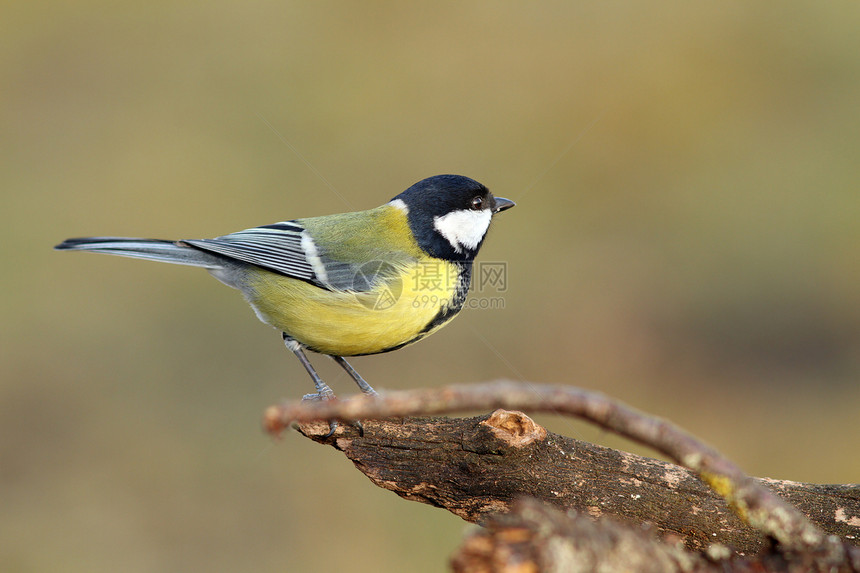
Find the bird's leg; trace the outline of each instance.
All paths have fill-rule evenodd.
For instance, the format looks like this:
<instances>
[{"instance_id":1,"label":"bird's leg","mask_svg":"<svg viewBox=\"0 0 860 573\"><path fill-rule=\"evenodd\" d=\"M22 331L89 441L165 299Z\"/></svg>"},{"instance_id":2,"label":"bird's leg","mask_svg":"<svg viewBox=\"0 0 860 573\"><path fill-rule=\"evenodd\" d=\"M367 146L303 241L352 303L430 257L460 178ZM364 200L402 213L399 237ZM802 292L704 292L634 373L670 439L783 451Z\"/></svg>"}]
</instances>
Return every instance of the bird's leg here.
<instances>
[{"instance_id":1,"label":"bird's leg","mask_svg":"<svg viewBox=\"0 0 860 573\"><path fill-rule=\"evenodd\" d=\"M331 356L331 358L345 370L356 383L364 394L370 396L378 396L378 394L344 358L340 356ZM359 430L360 436L364 437L364 428L360 420L355 420L354 424Z\"/></svg>"},{"instance_id":2,"label":"bird's leg","mask_svg":"<svg viewBox=\"0 0 860 573\"><path fill-rule=\"evenodd\" d=\"M335 398L334 391L322 380L313 367L304 353L300 345L285 333L283 333L283 337L286 347L294 353L311 378L315 386L316 394L308 394L303 397L304 400L325 400Z\"/></svg>"},{"instance_id":3,"label":"bird's leg","mask_svg":"<svg viewBox=\"0 0 860 573\"><path fill-rule=\"evenodd\" d=\"M309 361L299 344L285 333L283 333L283 337L286 347L294 353L309 374L315 386L316 393L303 395L302 400L314 401L335 399L335 395L331 388L322 380ZM333 435L338 425L336 420L329 420L330 433L325 437Z\"/></svg>"},{"instance_id":4,"label":"bird's leg","mask_svg":"<svg viewBox=\"0 0 860 573\"><path fill-rule=\"evenodd\" d=\"M342 356L331 356L331 358L345 370L355 382L364 394L373 396L377 396L378 394L361 376Z\"/></svg>"}]
</instances>

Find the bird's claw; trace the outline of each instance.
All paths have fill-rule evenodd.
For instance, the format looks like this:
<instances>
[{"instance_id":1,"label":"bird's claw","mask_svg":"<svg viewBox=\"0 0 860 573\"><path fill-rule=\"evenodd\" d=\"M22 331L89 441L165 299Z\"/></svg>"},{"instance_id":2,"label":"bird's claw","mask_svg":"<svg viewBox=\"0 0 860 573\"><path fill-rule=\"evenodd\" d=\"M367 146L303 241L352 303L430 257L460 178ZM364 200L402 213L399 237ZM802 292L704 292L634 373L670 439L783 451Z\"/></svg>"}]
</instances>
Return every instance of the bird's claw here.
<instances>
[{"instance_id":1,"label":"bird's claw","mask_svg":"<svg viewBox=\"0 0 860 573\"><path fill-rule=\"evenodd\" d=\"M333 392L329 391L330 392L321 392L305 394L302 398L302 401L325 401L334 399L336 397Z\"/></svg>"},{"instance_id":2,"label":"bird's claw","mask_svg":"<svg viewBox=\"0 0 860 573\"><path fill-rule=\"evenodd\" d=\"M321 392L306 394L302 397L302 402L315 402L331 400L336 398L335 394L330 390L327 392ZM329 420L329 432L323 438L330 438L335 432L338 427L338 422L335 420Z\"/></svg>"}]
</instances>

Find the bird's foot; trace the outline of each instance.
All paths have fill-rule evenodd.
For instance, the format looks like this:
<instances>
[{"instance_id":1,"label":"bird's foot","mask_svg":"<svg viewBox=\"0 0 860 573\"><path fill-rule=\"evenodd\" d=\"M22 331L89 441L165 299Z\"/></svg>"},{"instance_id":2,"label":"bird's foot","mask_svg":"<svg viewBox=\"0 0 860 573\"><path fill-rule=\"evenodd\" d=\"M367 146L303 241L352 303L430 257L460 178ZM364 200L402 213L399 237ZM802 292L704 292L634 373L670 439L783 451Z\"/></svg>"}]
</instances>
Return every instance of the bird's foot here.
<instances>
[{"instance_id":1,"label":"bird's foot","mask_svg":"<svg viewBox=\"0 0 860 573\"><path fill-rule=\"evenodd\" d=\"M306 394L302 397L302 401L314 402L331 400L336 398L334 392L329 389L327 391L323 390L323 391L315 393ZM329 432L323 437L326 438L330 437L334 434L338 427L338 422L335 420L329 420Z\"/></svg>"},{"instance_id":2,"label":"bird's foot","mask_svg":"<svg viewBox=\"0 0 860 573\"><path fill-rule=\"evenodd\" d=\"M330 390L327 392L321 392L305 394L302 398L302 401L324 401L331 400L336 398L335 394Z\"/></svg>"}]
</instances>

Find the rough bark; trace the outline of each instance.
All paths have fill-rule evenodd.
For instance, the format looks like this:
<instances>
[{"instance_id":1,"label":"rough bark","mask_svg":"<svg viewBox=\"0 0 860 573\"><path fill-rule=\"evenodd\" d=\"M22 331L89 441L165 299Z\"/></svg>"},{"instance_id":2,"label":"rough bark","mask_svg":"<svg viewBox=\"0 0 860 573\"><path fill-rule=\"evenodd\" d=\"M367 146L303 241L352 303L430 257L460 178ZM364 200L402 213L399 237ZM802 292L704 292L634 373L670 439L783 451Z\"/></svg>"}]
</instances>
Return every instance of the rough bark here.
<instances>
[{"instance_id":1,"label":"rough bark","mask_svg":"<svg viewBox=\"0 0 860 573\"><path fill-rule=\"evenodd\" d=\"M572 509L593 517L608 515L637 524L648 523L683 542L691 550L702 551L715 542L742 554L757 552L767 544L766 536L738 519L725 500L700 481L692 471L673 464L612 449L547 432L522 413L499 410L492 415L469 418L413 418L362 422L363 432L356 426L343 424L329 437L329 423L305 423L298 427L305 436L340 450L374 483L407 499L442 507L471 522L483 523L489 515L510 511L513 502L525 495L567 510ZM860 541L860 486L821 485L753 478L788 501L825 531L858 546Z\"/></svg>"},{"instance_id":2,"label":"rough bark","mask_svg":"<svg viewBox=\"0 0 860 573\"><path fill-rule=\"evenodd\" d=\"M518 572L571 573L598 571L635 571L640 573L713 572L727 573L725 569L709 562L701 556L685 551L683 547L658 542L651 531L626 527L610 519L595 520L575 512L564 513L531 499L521 499L513 505L510 513L493 515L482 528L469 534L450 562L454 573L494 573L502 571Z\"/></svg>"},{"instance_id":3,"label":"rough bark","mask_svg":"<svg viewBox=\"0 0 860 573\"><path fill-rule=\"evenodd\" d=\"M765 552L752 557L737 556L723 546L714 545L704 554L686 551L681 543L659 537L648 527L634 527L605 516L595 519L572 510L563 512L537 500L526 498L513 503L510 513L490 515L483 527L471 531L450 561L454 573L583 573L621 571L635 571L639 573L829 573L857 571L848 563L838 566L824 566L811 555Z\"/></svg>"}]
</instances>

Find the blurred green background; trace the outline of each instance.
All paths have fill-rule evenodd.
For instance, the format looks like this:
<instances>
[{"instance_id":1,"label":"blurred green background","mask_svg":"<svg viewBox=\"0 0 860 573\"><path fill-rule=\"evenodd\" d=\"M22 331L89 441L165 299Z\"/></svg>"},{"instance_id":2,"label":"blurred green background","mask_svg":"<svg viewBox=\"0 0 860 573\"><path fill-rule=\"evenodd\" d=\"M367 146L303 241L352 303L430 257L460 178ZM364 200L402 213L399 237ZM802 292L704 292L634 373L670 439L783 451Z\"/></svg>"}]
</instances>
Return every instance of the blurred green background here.
<instances>
[{"instance_id":1,"label":"blurred green background","mask_svg":"<svg viewBox=\"0 0 860 573\"><path fill-rule=\"evenodd\" d=\"M356 359L354 365L378 388L415 388L504 377L593 388L673 421L717 447L754 475L814 482L860 482L860 47L857 2L591 3L391 3L229 1L119 3L86 1L5 3L0 44L0 257L0 569L7 571L440 571L457 545L466 524L441 510L410 503L373 486L337 453L291 433L274 442L259 430L264 407L311 390L308 378L274 331L258 322L240 296L196 269L50 250L66 236L111 235L196 239L291 218L375 207L423 177L448 172L472 176L519 205L498 219L480 259L508 263L504 310L469 310L438 335L394 354ZM651 453L580 423L542 416L551 430L638 452ZM355 391L334 363L315 357L322 374L342 394Z\"/></svg>"}]
</instances>

